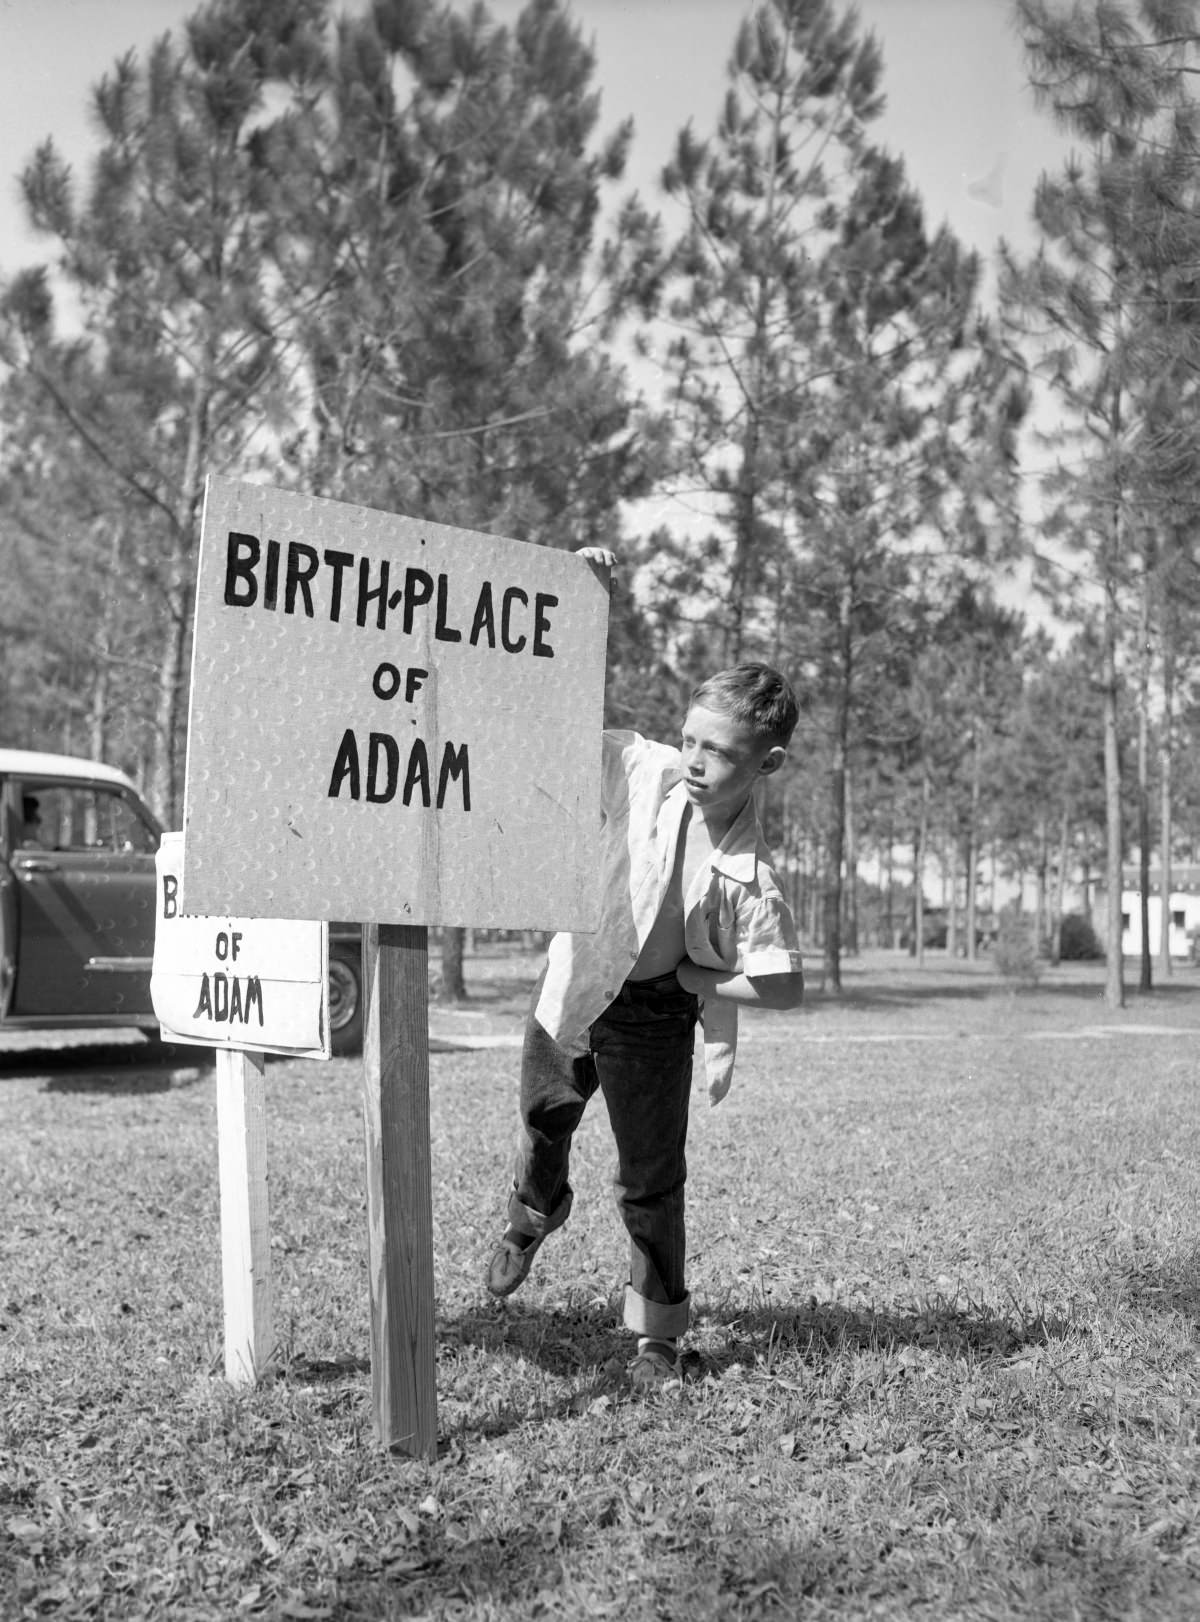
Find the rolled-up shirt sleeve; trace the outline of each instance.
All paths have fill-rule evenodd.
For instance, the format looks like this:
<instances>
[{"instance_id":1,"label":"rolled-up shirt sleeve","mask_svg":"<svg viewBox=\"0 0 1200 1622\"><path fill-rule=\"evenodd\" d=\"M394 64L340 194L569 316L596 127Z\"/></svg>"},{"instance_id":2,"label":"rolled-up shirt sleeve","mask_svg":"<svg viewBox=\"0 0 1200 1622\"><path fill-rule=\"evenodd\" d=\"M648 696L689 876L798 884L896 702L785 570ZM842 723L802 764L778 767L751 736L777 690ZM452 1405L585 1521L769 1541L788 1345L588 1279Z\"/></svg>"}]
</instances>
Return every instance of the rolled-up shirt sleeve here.
<instances>
[{"instance_id":1,"label":"rolled-up shirt sleeve","mask_svg":"<svg viewBox=\"0 0 1200 1622\"><path fill-rule=\"evenodd\" d=\"M802 956L795 924L790 908L774 884L767 883L757 895L745 897L738 914L738 969L749 977L802 972Z\"/></svg>"}]
</instances>

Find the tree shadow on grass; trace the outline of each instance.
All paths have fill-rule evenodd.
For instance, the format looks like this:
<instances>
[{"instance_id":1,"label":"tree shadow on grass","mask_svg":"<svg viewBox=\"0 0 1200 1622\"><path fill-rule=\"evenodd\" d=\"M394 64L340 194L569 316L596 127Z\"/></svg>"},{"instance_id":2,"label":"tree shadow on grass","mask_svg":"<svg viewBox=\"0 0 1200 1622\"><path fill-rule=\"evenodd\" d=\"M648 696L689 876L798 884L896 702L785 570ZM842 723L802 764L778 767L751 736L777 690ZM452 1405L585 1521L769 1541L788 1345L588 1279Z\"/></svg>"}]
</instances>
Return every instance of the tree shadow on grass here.
<instances>
[{"instance_id":1,"label":"tree shadow on grass","mask_svg":"<svg viewBox=\"0 0 1200 1622\"><path fill-rule=\"evenodd\" d=\"M688 1526L677 1533L659 1523L652 1551L640 1551L645 1564L632 1593L627 1565L631 1546L643 1541L627 1527L639 1512L630 1510L617 1482L564 1503L556 1512L532 1492L517 1535L502 1536L434 1523L422 1527L419 1542L391 1559L371 1554L358 1567L338 1576L332 1611L336 1616L414 1618L464 1615L545 1616L614 1615L618 1606L639 1617L798 1617L823 1597L841 1614L843 1600L879 1562L879 1539L875 1530L840 1529L836 1538L819 1529L782 1536L764 1532L760 1518L723 1506L718 1536L698 1535L707 1520L689 1506ZM564 1593L568 1570L573 1581Z\"/></svg>"},{"instance_id":2,"label":"tree shadow on grass","mask_svg":"<svg viewBox=\"0 0 1200 1622\"><path fill-rule=\"evenodd\" d=\"M1148 1312L1178 1314L1200 1329L1200 1246L1168 1258L1155 1265L1131 1266L1119 1272L1115 1282L1128 1304L1135 1309Z\"/></svg>"},{"instance_id":3,"label":"tree shadow on grass","mask_svg":"<svg viewBox=\"0 0 1200 1622\"><path fill-rule=\"evenodd\" d=\"M734 1366L762 1366L785 1354L815 1364L848 1351L891 1354L909 1347L952 1358L1005 1359L1026 1347L1065 1337L1071 1325L1067 1317L1024 1316L1018 1321L984 1303L937 1300L910 1310L845 1307L811 1300L803 1304L754 1307L746 1311L729 1302L700 1315L700 1327L721 1344L706 1348L702 1359L709 1371L718 1374Z\"/></svg>"},{"instance_id":4,"label":"tree shadow on grass","mask_svg":"<svg viewBox=\"0 0 1200 1622\"><path fill-rule=\"evenodd\" d=\"M840 993L829 992L817 984L806 991L806 1003L814 1010L826 1007L866 1013L947 1004L976 1004L994 1000L1014 1001L1033 1009L1058 1002L1103 1007L1103 986L1101 982L1048 980L1032 985L1010 985L992 976L965 976L954 983L939 975L924 982L916 974L891 981L880 979L866 984L848 980ZM1151 1011L1169 1005L1172 1010L1200 1009L1200 986L1193 984L1166 983L1144 993L1127 987L1124 1013Z\"/></svg>"}]
</instances>

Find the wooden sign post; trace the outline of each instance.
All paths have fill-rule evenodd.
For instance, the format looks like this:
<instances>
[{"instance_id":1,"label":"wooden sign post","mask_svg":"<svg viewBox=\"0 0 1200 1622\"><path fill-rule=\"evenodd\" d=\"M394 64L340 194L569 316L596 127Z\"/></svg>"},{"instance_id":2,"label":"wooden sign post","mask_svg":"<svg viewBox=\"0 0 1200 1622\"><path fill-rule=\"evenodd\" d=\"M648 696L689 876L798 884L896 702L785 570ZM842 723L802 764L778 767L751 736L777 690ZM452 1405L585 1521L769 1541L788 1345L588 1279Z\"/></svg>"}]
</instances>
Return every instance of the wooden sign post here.
<instances>
[{"instance_id":1,"label":"wooden sign post","mask_svg":"<svg viewBox=\"0 0 1200 1622\"><path fill-rule=\"evenodd\" d=\"M182 906L191 914L233 909L249 917L362 921L367 1005L363 1087L375 1425L383 1445L432 1458L436 1439L426 931L427 925L589 930L597 921L596 860L608 591L587 564L565 552L211 476L207 482L197 589L187 768Z\"/></svg>"},{"instance_id":2,"label":"wooden sign post","mask_svg":"<svg viewBox=\"0 0 1200 1622\"><path fill-rule=\"evenodd\" d=\"M429 1128L428 985L427 929L423 926L370 926L364 931L364 976L367 998L363 1083L368 1223L368 1255L371 1286L371 1359L373 1410L377 1433L383 1445L429 1459L436 1458L437 1429L431 1173Z\"/></svg>"}]
</instances>

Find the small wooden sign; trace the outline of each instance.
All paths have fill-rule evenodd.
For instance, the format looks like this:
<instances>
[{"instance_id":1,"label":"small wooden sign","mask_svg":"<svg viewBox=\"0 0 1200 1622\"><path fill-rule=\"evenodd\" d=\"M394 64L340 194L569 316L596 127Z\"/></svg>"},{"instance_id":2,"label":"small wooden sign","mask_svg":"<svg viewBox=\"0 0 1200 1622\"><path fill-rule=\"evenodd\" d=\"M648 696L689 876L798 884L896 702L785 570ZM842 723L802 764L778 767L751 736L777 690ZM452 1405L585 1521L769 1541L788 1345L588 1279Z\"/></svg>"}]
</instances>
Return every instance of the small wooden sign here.
<instances>
[{"instance_id":1,"label":"small wooden sign","mask_svg":"<svg viewBox=\"0 0 1200 1622\"><path fill-rule=\"evenodd\" d=\"M165 832L156 856L157 904L151 995L154 1010L166 1039L216 1048L317 1058L330 1057L328 1005L328 926L321 922L183 915L180 906L183 834Z\"/></svg>"}]
</instances>

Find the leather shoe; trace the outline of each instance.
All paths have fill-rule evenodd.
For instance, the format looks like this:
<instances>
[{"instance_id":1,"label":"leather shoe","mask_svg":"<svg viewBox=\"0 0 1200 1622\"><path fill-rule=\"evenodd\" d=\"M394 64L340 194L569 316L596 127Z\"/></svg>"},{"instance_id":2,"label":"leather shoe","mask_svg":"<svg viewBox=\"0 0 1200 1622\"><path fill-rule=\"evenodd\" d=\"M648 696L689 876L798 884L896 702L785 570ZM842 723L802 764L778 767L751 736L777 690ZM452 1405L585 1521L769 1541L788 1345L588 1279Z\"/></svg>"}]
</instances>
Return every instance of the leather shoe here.
<instances>
[{"instance_id":1,"label":"leather shoe","mask_svg":"<svg viewBox=\"0 0 1200 1622\"><path fill-rule=\"evenodd\" d=\"M670 1343L652 1340L647 1344L643 1345L629 1367L629 1378L632 1389L638 1392L649 1392L682 1381L682 1366L678 1356Z\"/></svg>"},{"instance_id":2,"label":"leather shoe","mask_svg":"<svg viewBox=\"0 0 1200 1622\"><path fill-rule=\"evenodd\" d=\"M486 1288L494 1295L501 1297L509 1295L519 1288L528 1276L535 1256L543 1241L541 1237L523 1235L509 1229L501 1239L489 1261L485 1277Z\"/></svg>"}]
</instances>

